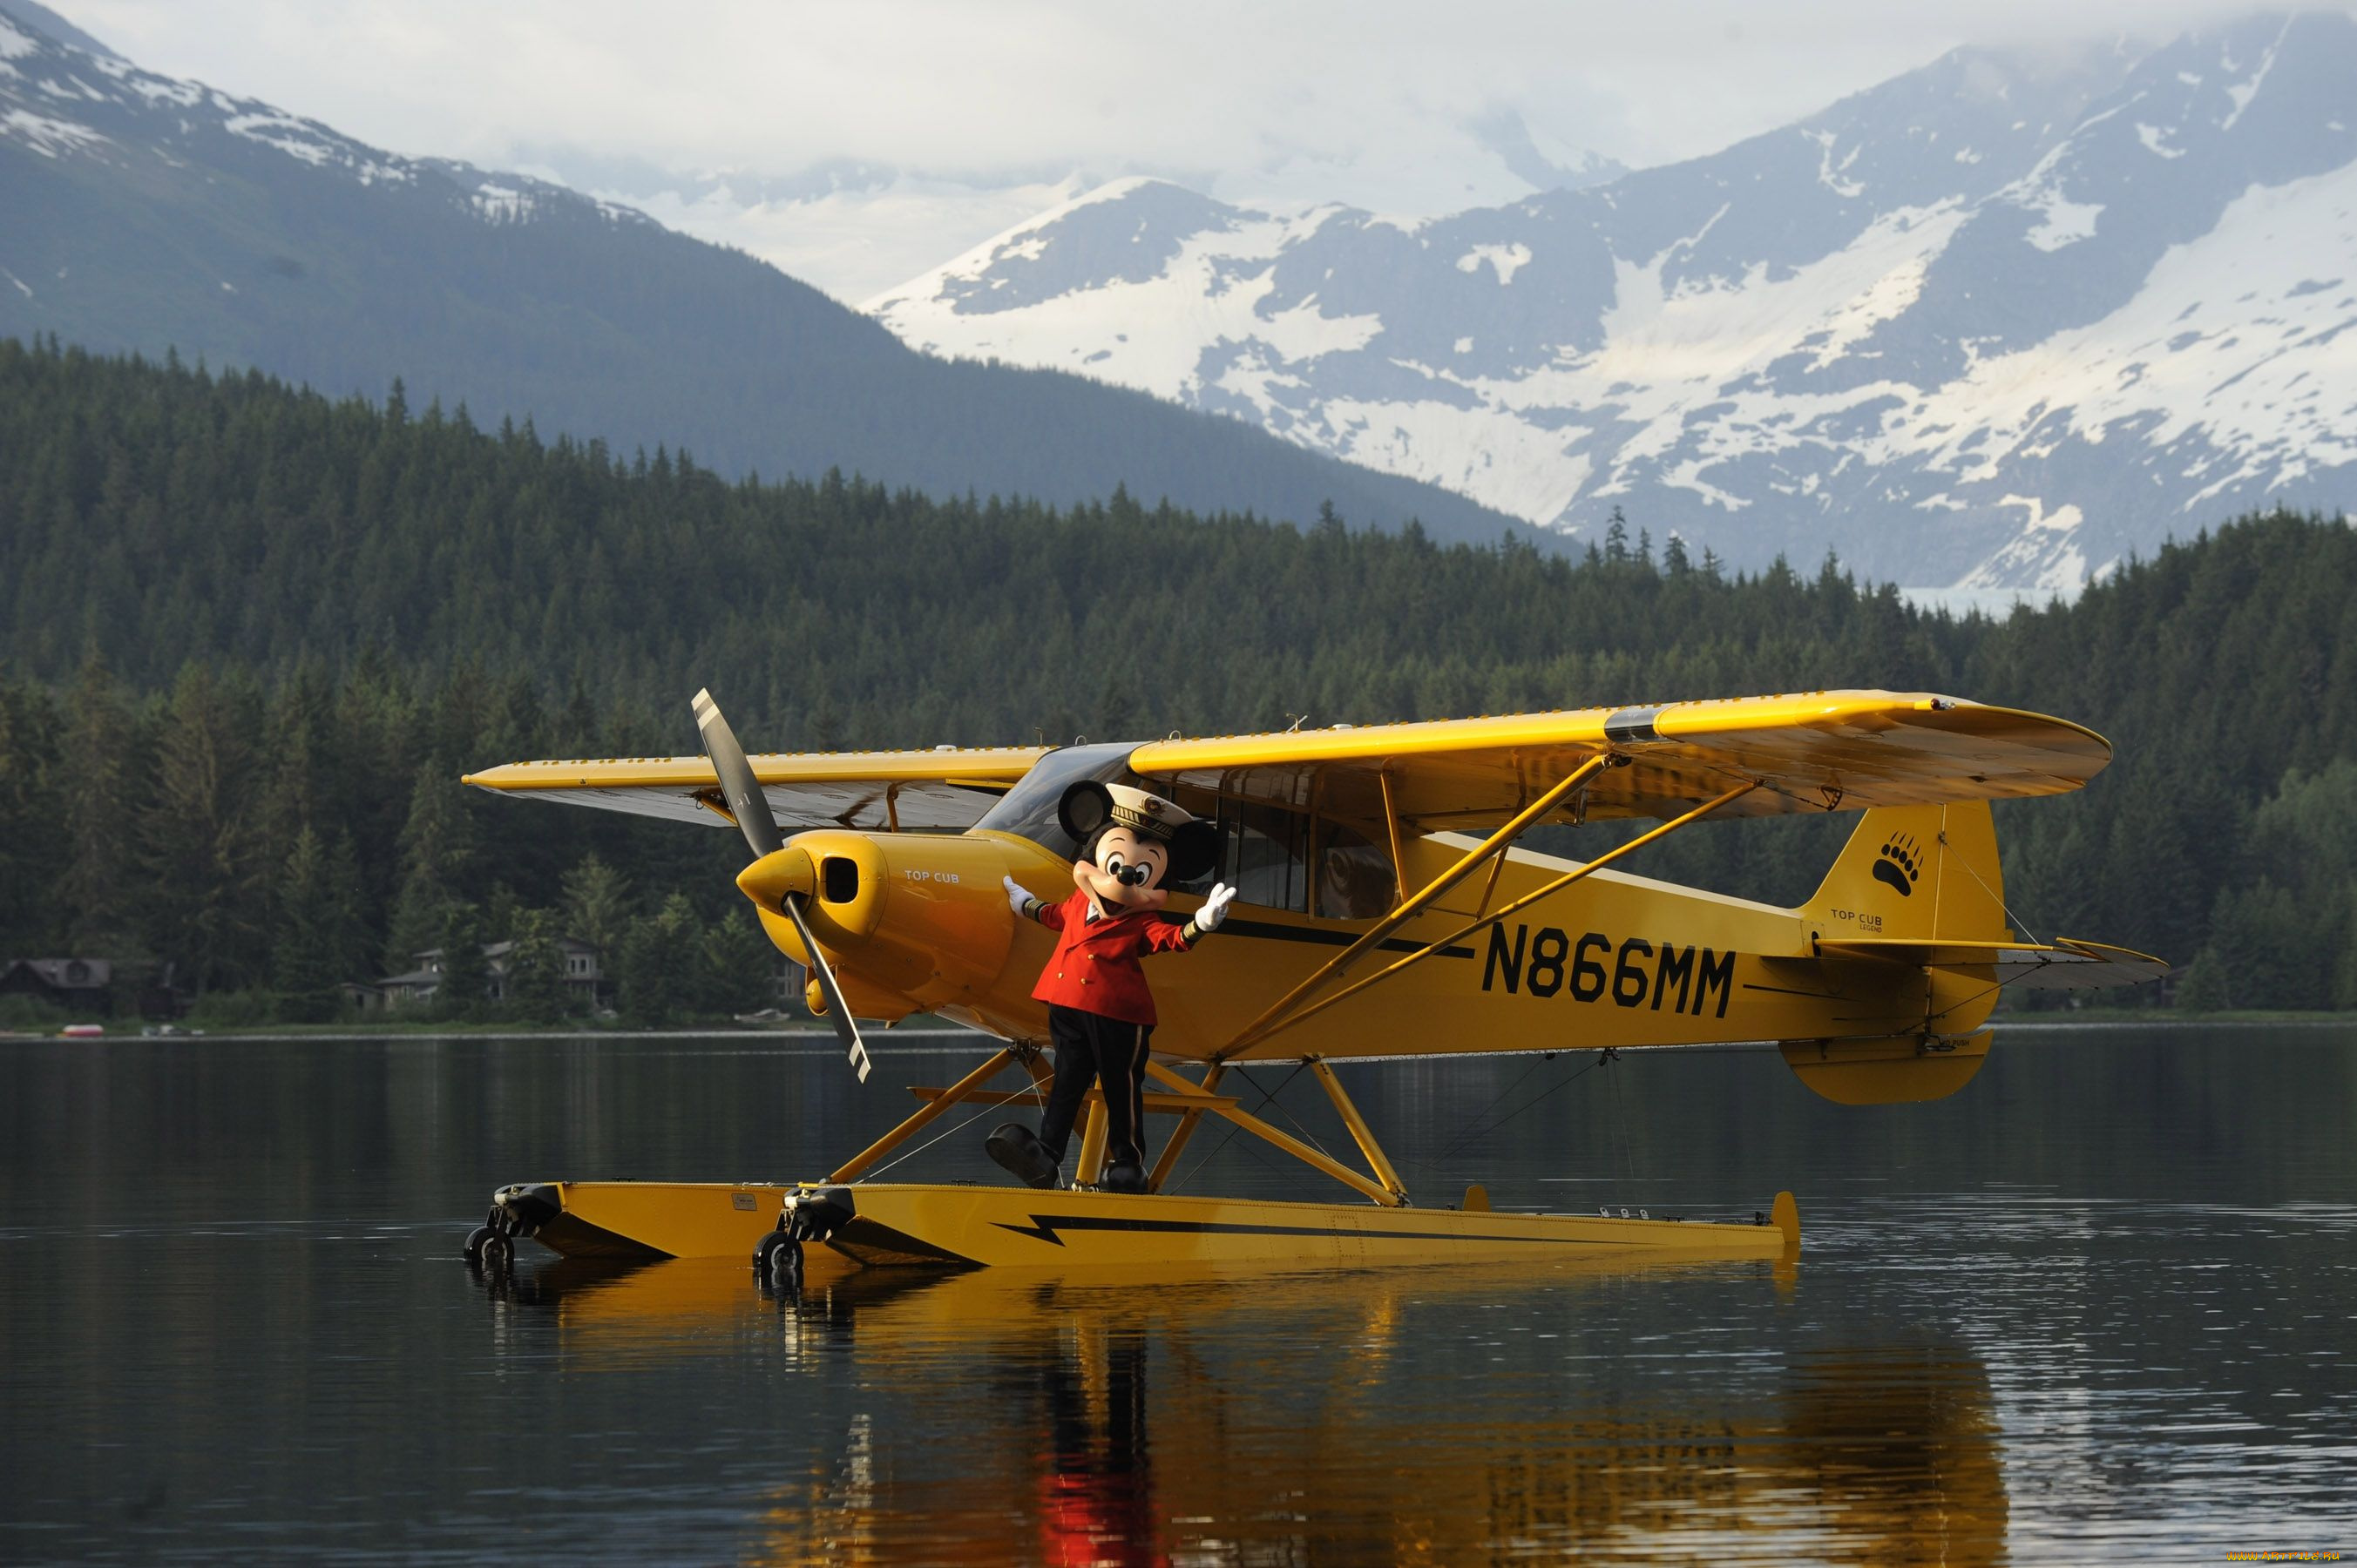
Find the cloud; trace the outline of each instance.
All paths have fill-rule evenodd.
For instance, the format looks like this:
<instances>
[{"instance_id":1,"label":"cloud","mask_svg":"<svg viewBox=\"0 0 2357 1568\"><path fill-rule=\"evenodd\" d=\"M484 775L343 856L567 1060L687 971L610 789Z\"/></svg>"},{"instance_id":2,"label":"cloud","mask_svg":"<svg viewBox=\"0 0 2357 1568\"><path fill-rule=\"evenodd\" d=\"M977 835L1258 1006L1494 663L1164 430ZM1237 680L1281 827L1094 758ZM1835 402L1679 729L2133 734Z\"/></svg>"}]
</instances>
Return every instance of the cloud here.
<instances>
[{"instance_id":1,"label":"cloud","mask_svg":"<svg viewBox=\"0 0 2357 1568\"><path fill-rule=\"evenodd\" d=\"M996 0L989 5L898 0L827 6L760 0L57 0L57 8L143 65L270 101L391 149L502 166L637 170L612 188L726 229L715 172L743 209L762 209L762 253L793 252L798 223L853 221L853 201L784 190L848 166L897 193L888 209L901 224L941 224L940 259L986 235L1011 191L1145 173L1171 177L1232 199L1338 199L1395 214L1434 213L1525 194L1528 162L1496 132L1516 119L1550 157L1596 153L1640 165L1696 156L1805 114L1964 42L2032 45L2123 30L2151 38L2246 8L2198 0L1927 0L1657 1L1643 7L1512 0L1454 6L1404 0L1280 5L1216 0L1158 7ZM875 268L911 249L874 227L855 250Z\"/></svg>"},{"instance_id":2,"label":"cloud","mask_svg":"<svg viewBox=\"0 0 2357 1568\"><path fill-rule=\"evenodd\" d=\"M1691 156L1800 114L1964 41L2030 41L2121 29L2162 33L2230 9L2203 0L2085 0L2066 8L2022 0L1920 0L1910 6L1809 0L1766 9L1746 0L1625 7L1526 2L1440 7L1419 0L1271 5L1219 0L1151 7L1002 0L989 5L873 1L855 6L783 5L762 0L682 0L658 7L604 0L65 0L59 8L143 63L278 102L404 151L492 160L524 140L689 166L789 170L834 159L858 159L952 175L1073 162L1242 171L1302 156L1340 163L1404 140L1404 127L1456 125L1511 107L1545 137L1639 161Z\"/></svg>"}]
</instances>

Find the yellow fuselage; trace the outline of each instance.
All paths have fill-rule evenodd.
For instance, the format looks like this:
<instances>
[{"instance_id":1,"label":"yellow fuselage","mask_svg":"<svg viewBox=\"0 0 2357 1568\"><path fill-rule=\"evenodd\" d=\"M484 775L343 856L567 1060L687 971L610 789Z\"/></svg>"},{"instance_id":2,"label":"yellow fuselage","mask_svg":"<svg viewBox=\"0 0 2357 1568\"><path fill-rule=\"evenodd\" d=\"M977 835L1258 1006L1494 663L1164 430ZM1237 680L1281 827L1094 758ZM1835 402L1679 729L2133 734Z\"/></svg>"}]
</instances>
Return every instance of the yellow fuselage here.
<instances>
[{"instance_id":1,"label":"yellow fuselage","mask_svg":"<svg viewBox=\"0 0 2357 1568\"><path fill-rule=\"evenodd\" d=\"M1804 1042L1829 1060L1864 1041L1936 1035L1954 1040L1977 1030L1993 1005L1993 990L1967 971L1815 957L1813 940L1854 933L1843 911L1781 908L1600 870L1341 1003L1253 1043L1232 1060L1654 1047L1752 1041ZM1047 1011L1030 993L1053 945L1053 933L1010 912L1002 875L1052 902L1071 894L1071 866L1026 838L980 831L959 836L821 831L791 840L820 869L810 918L856 1015L894 1020L922 1011L959 1020L1010 1040L1045 1040ZM1160 1019L1155 1050L1180 1059L1213 1060L1267 1007L1371 925L1236 904L1221 929L1189 951L1156 956L1146 966ZM1516 850L1496 876L1472 875L1407 922L1340 981L1359 979L1558 876L1574 864ZM1471 842L1442 834L1403 844L1402 882L1415 887L1457 860ZM789 921L764 909L767 932L787 955L807 961ZM1943 1094L1968 1078L1979 1054L1967 1047L1944 1078ZM1197 901L1178 896L1168 912L1182 919Z\"/></svg>"}]
</instances>

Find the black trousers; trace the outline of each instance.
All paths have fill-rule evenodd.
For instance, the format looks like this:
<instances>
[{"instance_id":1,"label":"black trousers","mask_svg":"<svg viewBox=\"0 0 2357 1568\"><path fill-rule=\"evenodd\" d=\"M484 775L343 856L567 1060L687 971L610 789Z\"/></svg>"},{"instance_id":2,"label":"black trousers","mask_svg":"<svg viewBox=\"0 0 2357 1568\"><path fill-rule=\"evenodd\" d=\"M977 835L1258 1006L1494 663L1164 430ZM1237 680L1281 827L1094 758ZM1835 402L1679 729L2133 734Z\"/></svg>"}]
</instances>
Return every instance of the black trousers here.
<instances>
[{"instance_id":1,"label":"black trousers","mask_svg":"<svg viewBox=\"0 0 2357 1568\"><path fill-rule=\"evenodd\" d=\"M1064 1006L1049 1004L1050 1037L1055 1056L1053 1080L1039 1130L1039 1140L1060 1165L1076 1119L1092 1081L1102 1086L1108 1116L1106 1155L1108 1167L1125 1159L1142 1166L1141 1126L1143 1085L1152 1028Z\"/></svg>"}]
</instances>

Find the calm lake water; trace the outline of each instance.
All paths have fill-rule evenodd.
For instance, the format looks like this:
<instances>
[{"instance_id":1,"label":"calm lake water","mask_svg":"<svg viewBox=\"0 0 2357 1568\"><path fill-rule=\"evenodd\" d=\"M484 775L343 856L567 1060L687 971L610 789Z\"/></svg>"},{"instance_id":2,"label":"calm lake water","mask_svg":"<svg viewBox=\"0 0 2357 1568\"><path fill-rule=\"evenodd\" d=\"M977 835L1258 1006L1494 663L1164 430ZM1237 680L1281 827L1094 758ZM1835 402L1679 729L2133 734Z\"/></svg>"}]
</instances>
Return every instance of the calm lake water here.
<instances>
[{"instance_id":1,"label":"calm lake water","mask_svg":"<svg viewBox=\"0 0 2357 1568\"><path fill-rule=\"evenodd\" d=\"M0 1560L17 1561L495 1561L1234 1563L2222 1561L2227 1552L2357 1547L2357 1031L2324 1027L2012 1029L1975 1083L1943 1104L1858 1112L1818 1102L1770 1055L1634 1058L1568 1081L1593 1056L1341 1069L1422 1201L1448 1202L1480 1179L1498 1205L1749 1215L1784 1186L1800 1195L1806 1241L1798 1267L1743 1264L1298 1274L1157 1289L1044 1276L813 1273L800 1302L764 1295L735 1263L587 1271L526 1244L512 1284L474 1279L455 1253L496 1184L569 1176L736 1180L816 1176L976 1058L939 1039L886 1047L863 1088L827 1047L730 1040L50 1043L0 1045ZM1340 1191L1227 1143L1189 1188L1307 1197ZM985 1120L897 1173L996 1178L978 1149ZM1341 1134L1306 1076L1280 1097L1329 1146Z\"/></svg>"}]
</instances>

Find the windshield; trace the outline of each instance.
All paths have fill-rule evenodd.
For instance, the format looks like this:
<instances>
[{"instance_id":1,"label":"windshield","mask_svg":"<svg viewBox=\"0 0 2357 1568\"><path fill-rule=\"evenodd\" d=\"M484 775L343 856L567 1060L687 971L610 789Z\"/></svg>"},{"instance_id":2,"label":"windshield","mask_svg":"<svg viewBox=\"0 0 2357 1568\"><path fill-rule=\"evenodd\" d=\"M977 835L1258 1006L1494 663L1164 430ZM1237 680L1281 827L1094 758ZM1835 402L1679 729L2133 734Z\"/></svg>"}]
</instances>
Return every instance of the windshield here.
<instances>
[{"instance_id":1,"label":"windshield","mask_svg":"<svg viewBox=\"0 0 2357 1568\"><path fill-rule=\"evenodd\" d=\"M1148 789L1150 786L1128 769L1127 761L1136 742L1071 746L1048 753L975 823L975 830L1001 832L1025 837L1068 861L1077 858L1079 846L1060 827L1057 807L1069 786L1084 779Z\"/></svg>"}]
</instances>

